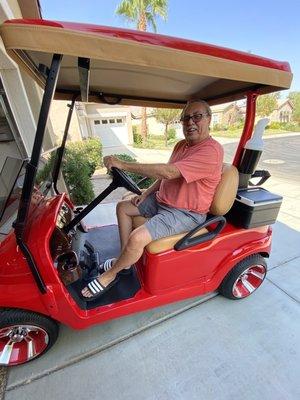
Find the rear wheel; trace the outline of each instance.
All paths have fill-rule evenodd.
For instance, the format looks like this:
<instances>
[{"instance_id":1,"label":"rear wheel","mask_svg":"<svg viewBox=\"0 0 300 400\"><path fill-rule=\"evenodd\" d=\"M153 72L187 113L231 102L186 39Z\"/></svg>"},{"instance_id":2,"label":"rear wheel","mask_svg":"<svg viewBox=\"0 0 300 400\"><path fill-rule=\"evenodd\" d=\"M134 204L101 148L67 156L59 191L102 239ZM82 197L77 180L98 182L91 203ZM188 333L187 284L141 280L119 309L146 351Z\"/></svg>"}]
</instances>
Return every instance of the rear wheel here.
<instances>
[{"instance_id":1,"label":"rear wheel","mask_svg":"<svg viewBox=\"0 0 300 400\"><path fill-rule=\"evenodd\" d=\"M59 328L58 324L53 320L40 314L23 310L11 309L2 309L0 312L0 365L10 366L22 364L30 361L40 356L50 349L55 342L58 336Z\"/></svg>"},{"instance_id":2,"label":"rear wheel","mask_svg":"<svg viewBox=\"0 0 300 400\"><path fill-rule=\"evenodd\" d=\"M233 268L227 275L222 282L219 288L219 292L225 297L236 300L241 299L247 297L251 294L261 285L265 278L267 270L267 265L263 257L259 254L255 254L248 257L236 264Z\"/></svg>"}]
</instances>

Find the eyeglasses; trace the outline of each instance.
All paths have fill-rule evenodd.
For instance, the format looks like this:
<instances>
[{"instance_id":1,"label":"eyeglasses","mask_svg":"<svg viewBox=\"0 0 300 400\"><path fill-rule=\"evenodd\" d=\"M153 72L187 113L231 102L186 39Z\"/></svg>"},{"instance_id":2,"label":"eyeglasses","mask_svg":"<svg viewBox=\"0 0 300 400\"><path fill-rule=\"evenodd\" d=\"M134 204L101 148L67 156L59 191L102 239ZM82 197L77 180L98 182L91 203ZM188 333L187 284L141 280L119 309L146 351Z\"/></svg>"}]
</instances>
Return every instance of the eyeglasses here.
<instances>
[{"instance_id":1,"label":"eyeglasses","mask_svg":"<svg viewBox=\"0 0 300 400\"><path fill-rule=\"evenodd\" d=\"M183 124L188 124L189 121L191 118L194 123L200 122L205 116L210 116L210 114L208 113L196 113L198 114L188 115L188 114L180 118L180 122Z\"/></svg>"}]
</instances>

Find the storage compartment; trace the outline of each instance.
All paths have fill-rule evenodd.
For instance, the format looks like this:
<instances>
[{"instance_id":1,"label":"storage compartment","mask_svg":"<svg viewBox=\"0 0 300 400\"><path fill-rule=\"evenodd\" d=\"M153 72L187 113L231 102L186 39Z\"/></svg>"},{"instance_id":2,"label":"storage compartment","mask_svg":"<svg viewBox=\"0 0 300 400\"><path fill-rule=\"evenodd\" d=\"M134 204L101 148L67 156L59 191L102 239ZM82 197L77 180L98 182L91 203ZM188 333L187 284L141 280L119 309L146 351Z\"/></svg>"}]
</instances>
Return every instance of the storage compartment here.
<instances>
[{"instance_id":1,"label":"storage compartment","mask_svg":"<svg viewBox=\"0 0 300 400\"><path fill-rule=\"evenodd\" d=\"M275 223L282 201L282 196L274 194L260 187L251 187L253 188L242 189L238 190L234 204L226 217L229 222L236 226L244 228L254 228L260 226L269 225Z\"/></svg>"}]
</instances>

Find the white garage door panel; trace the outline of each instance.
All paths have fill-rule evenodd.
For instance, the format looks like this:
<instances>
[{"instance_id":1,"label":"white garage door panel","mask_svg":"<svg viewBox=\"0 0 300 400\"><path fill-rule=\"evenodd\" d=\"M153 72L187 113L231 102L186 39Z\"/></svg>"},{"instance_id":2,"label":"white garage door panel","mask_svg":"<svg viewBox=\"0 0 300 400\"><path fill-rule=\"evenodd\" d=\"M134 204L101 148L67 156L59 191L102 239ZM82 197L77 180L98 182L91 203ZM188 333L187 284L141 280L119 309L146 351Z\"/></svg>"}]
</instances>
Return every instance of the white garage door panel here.
<instances>
[{"instance_id":1,"label":"white garage door panel","mask_svg":"<svg viewBox=\"0 0 300 400\"><path fill-rule=\"evenodd\" d=\"M103 147L112 147L126 145L128 144L128 137L127 128L125 123L111 123L103 124L101 120L98 124L93 123L94 134L100 138Z\"/></svg>"}]
</instances>

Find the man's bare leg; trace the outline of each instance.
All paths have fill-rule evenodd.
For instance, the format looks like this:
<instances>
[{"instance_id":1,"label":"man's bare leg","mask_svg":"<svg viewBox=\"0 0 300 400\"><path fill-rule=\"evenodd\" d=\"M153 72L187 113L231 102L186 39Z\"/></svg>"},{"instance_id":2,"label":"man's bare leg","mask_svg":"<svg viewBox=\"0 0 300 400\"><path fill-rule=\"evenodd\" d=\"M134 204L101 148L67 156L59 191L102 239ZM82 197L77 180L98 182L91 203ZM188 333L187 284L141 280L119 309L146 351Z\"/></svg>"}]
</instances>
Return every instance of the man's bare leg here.
<instances>
[{"instance_id":1,"label":"man's bare leg","mask_svg":"<svg viewBox=\"0 0 300 400\"><path fill-rule=\"evenodd\" d=\"M132 222L132 217L137 216L141 215L140 214L138 207L132 204L130 200L126 200L118 203L116 209L118 222L120 239L121 245L121 251L123 251L128 241L130 235L133 229Z\"/></svg>"},{"instance_id":2,"label":"man's bare leg","mask_svg":"<svg viewBox=\"0 0 300 400\"><path fill-rule=\"evenodd\" d=\"M120 256L116 261L111 269L107 271L102 274L97 278L101 285L105 287L109 285L115 278L118 272L119 272L130 265L134 264L141 256L143 252L144 247L152 241L152 237L146 227L143 225L136 229L129 235L129 239L122 252ZM82 290L83 297L92 297L92 294L87 287Z\"/></svg>"}]
</instances>

